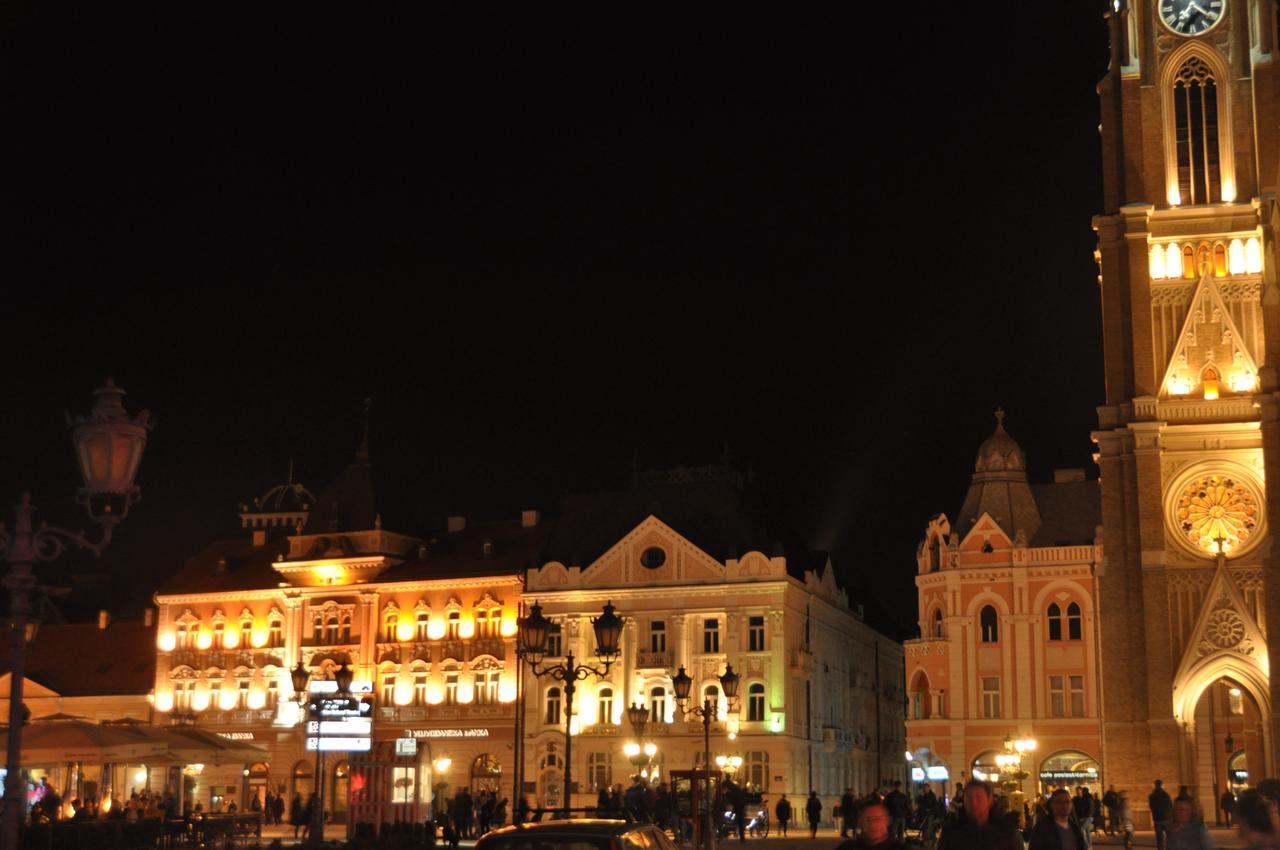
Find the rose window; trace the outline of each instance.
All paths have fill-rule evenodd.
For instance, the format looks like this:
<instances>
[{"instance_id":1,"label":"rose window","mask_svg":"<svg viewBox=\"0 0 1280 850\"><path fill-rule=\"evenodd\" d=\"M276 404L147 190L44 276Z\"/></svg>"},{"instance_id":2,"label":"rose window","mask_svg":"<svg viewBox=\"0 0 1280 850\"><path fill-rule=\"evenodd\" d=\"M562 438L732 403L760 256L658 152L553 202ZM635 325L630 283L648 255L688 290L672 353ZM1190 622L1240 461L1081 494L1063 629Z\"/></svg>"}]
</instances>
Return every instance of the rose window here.
<instances>
[{"instance_id":1,"label":"rose window","mask_svg":"<svg viewBox=\"0 0 1280 850\"><path fill-rule=\"evenodd\" d=\"M1192 481L1183 486L1176 505L1176 518L1177 528L1187 542L1209 554L1216 556L1220 541L1225 554L1249 544L1259 521L1259 508L1252 490L1238 479L1221 475L1210 475Z\"/></svg>"},{"instance_id":2,"label":"rose window","mask_svg":"<svg viewBox=\"0 0 1280 850\"><path fill-rule=\"evenodd\" d=\"M1212 643L1221 648L1227 649L1236 646L1243 639L1245 630L1243 622L1235 613L1229 610L1220 610L1212 614L1206 626L1205 636Z\"/></svg>"}]
</instances>

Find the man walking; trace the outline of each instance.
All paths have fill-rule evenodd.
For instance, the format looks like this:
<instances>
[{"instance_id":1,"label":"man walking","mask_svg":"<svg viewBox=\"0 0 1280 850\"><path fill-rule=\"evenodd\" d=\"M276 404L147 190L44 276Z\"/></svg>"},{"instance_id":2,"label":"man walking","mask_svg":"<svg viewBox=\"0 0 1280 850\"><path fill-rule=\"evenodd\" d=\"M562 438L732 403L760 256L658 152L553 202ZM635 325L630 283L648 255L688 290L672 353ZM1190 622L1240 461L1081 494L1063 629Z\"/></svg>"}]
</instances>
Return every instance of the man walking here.
<instances>
[{"instance_id":1,"label":"man walking","mask_svg":"<svg viewBox=\"0 0 1280 850\"><path fill-rule=\"evenodd\" d=\"M990 784L973 778L964 787L962 813L948 822L943 829L937 850L1022 850L1023 845L1021 837L1012 823L992 813L993 795Z\"/></svg>"},{"instance_id":2,"label":"man walking","mask_svg":"<svg viewBox=\"0 0 1280 850\"><path fill-rule=\"evenodd\" d=\"M784 792L775 807L775 814L779 825L781 836L786 838L787 834L788 823L792 816L792 809L791 804Z\"/></svg>"},{"instance_id":3,"label":"man walking","mask_svg":"<svg viewBox=\"0 0 1280 850\"><path fill-rule=\"evenodd\" d=\"M856 805L854 796L851 788L846 788L844 794L841 796L839 813L841 821L840 836L847 839L850 829L856 825Z\"/></svg>"},{"instance_id":4,"label":"man walking","mask_svg":"<svg viewBox=\"0 0 1280 850\"><path fill-rule=\"evenodd\" d=\"M1058 788L1052 794L1049 801L1051 816L1040 819L1032 831L1030 841L1030 850L1084 850L1087 846L1085 832L1078 823L1071 818L1073 811L1073 800L1067 788Z\"/></svg>"},{"instance_id":5,"label":"man walking","mask_svg":"<svg viewBox=\"0 0 1280 850\"><path fill-rule=\"evenodd\" d=\"M1157 850L1165 850L1167 837L1173 812L1173 801L1169 795L1163 788L1163 781L1157 778L1154 782L1154 788L1148 798L1149 807L1154 825Z\"/></svg>"},{"instance_id":6,"label":"man walking","mask_svg":"<svg viewBox=\"0 0 1280 850\"><path fill-rule=\"evenodd\" d=\"M906 822L910 812L910 802L908 797L901 789L902 781L894 781L892 789L886 796L884 802L890 817L890 835L900 843L904 837Z\"/></svg>"},{"instance_id":7,"label":"man walking","mask_svg":"<svg viewBox=\"0 0 1280 850\"><path fill-rule=\"evenodd\" d=\"M1102 801L1105 808L1107 816L1105 834L1114 836L1119 826L1118 818L1119 814L1119 797L1113 785L1110 785L1104 795Z\"/></svg>"},{"instance_id":8,"label":"man walking","mask_svg":"<svg viewBox=\"0 0 1280 850\"><path fill-rule=\"evenodd\" d=\"M822 804L815 791L811 790L808 798L806 802L806 814L810 828L811 838L815 838L819 823L822 810Z\"/></svg>"}]
</instances>

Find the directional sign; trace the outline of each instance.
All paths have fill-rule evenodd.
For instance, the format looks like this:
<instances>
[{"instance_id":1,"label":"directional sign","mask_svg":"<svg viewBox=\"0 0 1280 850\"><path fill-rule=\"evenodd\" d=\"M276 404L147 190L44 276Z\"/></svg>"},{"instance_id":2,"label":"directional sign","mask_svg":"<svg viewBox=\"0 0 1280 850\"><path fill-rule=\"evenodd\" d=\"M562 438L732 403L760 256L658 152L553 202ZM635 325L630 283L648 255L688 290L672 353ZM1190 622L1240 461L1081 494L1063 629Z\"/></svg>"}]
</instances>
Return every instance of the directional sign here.
<instances>
[{"instance_id":1,"label":"directional sign","mask_svg":"<svg viewBox=\"0 0 1280 850\"><path fill-rule=\"evenodd\" d=\"M355 751L369 751L371 747L371 737L307 737L306 742L306 751L338 751L342 752Z\"/></svg>"}]
</instances>

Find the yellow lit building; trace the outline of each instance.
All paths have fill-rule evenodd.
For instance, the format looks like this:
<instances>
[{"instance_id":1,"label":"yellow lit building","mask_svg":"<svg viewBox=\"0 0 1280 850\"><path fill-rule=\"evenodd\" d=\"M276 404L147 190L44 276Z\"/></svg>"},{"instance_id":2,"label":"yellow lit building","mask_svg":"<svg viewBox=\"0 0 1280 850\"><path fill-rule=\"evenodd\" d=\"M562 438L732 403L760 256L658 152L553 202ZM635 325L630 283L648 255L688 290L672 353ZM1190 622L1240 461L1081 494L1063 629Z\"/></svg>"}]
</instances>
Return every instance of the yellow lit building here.
<instances>
[{"instance_id":1,"label":"yellow lit building","mask_svg":"<svg viewBox=\"0 0 1280 850\"><path fill-rule=\"evenodd\" d=\"M574 805L591 805L601 785L629 784L635 770L623 748L633 738L626 711L633 702L648 709L646 740L655 744L659 778L700 763L704 730L699 717L682 718L674 699L672 677L682 666L693 679L691 702L713 701L711 755L741 756L738 778L774 802L785 791L800 807L811 788L823 796L826 818L846 786L863 793L905 774L901 644L872 629L836 583L828 557L787 543L788 537L766 521L732 468L715 466L650 474L630 491L570 497L558 517L541 566L528 572L526 601L536 601L555 624L546 664L560 663L571 652L578 662L595 662L591 621L609 600L625 620L620 657L606 676L579 683L574 706L566 706L561 682L525 675L524 736L525 791L548 806L562 802L565 720L572 709ZM742 675L738 704L731 709L717 681L728 662Z\"/></svg>"},{"instance_id":2,"label":"yellow lit building","mask_svg":"<svg viewBox=\"0 0 1280 850\"><path fill-rule=\"evenodd\" d=\"M289 671L301 660L313 677L330 678L339 665L349 662L357 683L368 683L375 706L370 753L329 753L325 760L325 805L338 822L423 820L433 786L495 788L511 774L515 688L514 634L521 589L519 571L534 557L543 533L535 511L511 522L475 526L455 517L437 538L421 539L384 530L373 508L367 454L363 449L341 477L317 499L295 482L275 488L241 512L245 538L215 543L198 554L155 595L159 611L154 699L158 722L193 723L232 738L266 746L270 756L261 763L205 766L192 793L206 806L235 802L242 808L269 788L306 797L315 787L316 756L305 749L304 731Z\"/></svg>"}]
</instances>

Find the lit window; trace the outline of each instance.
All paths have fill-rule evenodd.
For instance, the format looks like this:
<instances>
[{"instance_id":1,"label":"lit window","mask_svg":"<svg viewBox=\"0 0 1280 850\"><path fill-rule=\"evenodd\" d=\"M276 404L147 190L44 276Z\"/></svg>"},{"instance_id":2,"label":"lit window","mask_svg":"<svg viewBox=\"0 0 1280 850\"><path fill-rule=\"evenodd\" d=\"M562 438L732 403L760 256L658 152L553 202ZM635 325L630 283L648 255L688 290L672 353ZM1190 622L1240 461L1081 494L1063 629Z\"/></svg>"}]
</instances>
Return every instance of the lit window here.
<instances>
[{"instance_id":1,"label":"lit window","mask_svg":"<svg viewBox=\"0 0 1280 850\"><path fill-rule=\"evenodd\" d=\"M384 615L384 632L383 637L385 642L393 642L397 641L397 627L398 619L395 612L389 612Z\"/></svg>"},{"instance_id":2,"label":"lit window","mask_svg":"<svg viewBox=\"0 0 1280 850\"><path fill-rule=\"evenodd\" d=\"M717 618L708 618L704 620L703 639L703 653L720 653L720 638L718 620Z\"/></svg>"},{"instance_id":3,"label":"lit window","mask_svg":"<svg viewBox=\"0 0 1280 850\"><path fill-rule=\"evenodd\" d=\"M1000 679L996 677L982 677L983 717L989 719L997 719L1001 717L1000 700Z\"/></svg>"},{"instance_id":4,"label":"lit window","mask_svg":"<svg viewBox=\"0 0 1280 850\"><path fill-rule=\"evenodd\" d=\"M1072 717L1085 717L1085 711L1084 676L1074 675L1069 677L1070 691L1070 704Z\"/></svg>"},{"instance_id":5,"label":"lit window","mask_svg":"<svg viewBox=\"0 0 1280 850\"><path fill-rule=\"evenodd\" d=\"M448 672L445 676L445 702L449 705L456 705L458 701L458 694L459 674L456 672Z\"/></svg>"},{"instance_id":6,"label":"lit window","mask_svg":"<svg viewBox=\"0 0 1280 850\"><path fill-rule=\"evenodd\" d=\"M657 723L662 723L666 721L666 710L665 689L662 687L653 687L650 692L650 722Z\"/></svg>"},{"instance_id":7,"label":"lit window","mask_svg":"<svg viewBox=\"0 0 1280 850\"><path fill-rule=\"evenodd\" d=\"M498 670L488 670L475 673L474 678L474 697L476 702L480 704L492 704L498 701L500 675Z\"/></svg>"},{"instance_id":8,"label":"lit window","mask_svg":"<svg viewBox=\"0 0 1280 850\"><path fill-rule=\"evenodd\" d=\"M381 686L380 701L383 706L394 706L394 695L396 683L396 674L392 673L382 675Z\"/></svg>"},{"instance_id":9,"label":"lit window","mask_svg":"<svg viewBox=\"0 0 1280 850\"><path fill-rule=\"evenodd\" d=\"M607 687L599 690L598 722L605 724L609 724L613 722L614 693L612 689Z\"/></svg>"},{"instance_id":10,"label":"lit window","mask_svg":"<svg viewBox=\"0 0 1280 850\"><path fill-rule=\"evenodd\" d=\"M407 804L415 802L414 796L416 777L416 766L392 766L392 803Z\"/></svg>"},{"instance_id":11,"label":"lit window","mask_svg":"<svg viewBox=\"0 0 1280 850\"><path fill-rule=\"evenodd\" d=\"M1050 717L1065 717L1065 704L1064 677L1060 675L1049 676Z\"/></svg>"},{"instance_id":12,"label":"lit window","mask_svg":"<svg viewBox=\"0 0 1280 850\"><path fill-rule=\"evenodd\" d=\"M711 684L704 689L704 706L709 709L711 717L719 717L718 709L720 692L718 686Z\"/></svg>"},{"instance_id":13,"label":"lit window","mask_svg":"<svg viewBox=\"0 0 1280 850\"><path fill-rule=\"evenodd\" d=\"M612 784L611 765L611 754L606 752L594 752L588 754L587 767L589 791L594 792L609 788Z\"/></svg>"},{"instance_id":14,"label":"lit window","mask_svg":"<svg viewBox=\"0 0 1280 850\"><path fill-rule=\"evenodd\" d=\"M459 638L461 617L460 612L455 610L448 613L446 620L446 635L447 639L455 640Z\"/></svg>"},{"instance_id":15,"label":"lit window","mask_svg":"<svg viewBox=\"0 0 1280 850\"><path fill-rule=\"evenodd\" d=\"M427 682L428 678L426 672L415 672L413 684L413 704L419 706L425 706L427 703Z\"/></svg>"},{"instance_id":16,"label":"lit window","mask_svg":"<svg viewBox=\"0 0 1280 850\"><path fill-rule=\"evenodd\" d=\"M416 639L420 641L428 640L429 615L426 611L420 612L416 615Z\"/></svg>"},{"instance_id":17,"label":"lit window","mask_svg":"<svg viewBox=\"0 0 1280 850\"><path fill-rule=\"evenodd\" d=\"M661 620L653 620L650 624L650 651L657 653L666 652L666 638L665 621Z\"/></svg>"},{"instance_id":18,"label":"lit window","mask_svg":"<svg viewBox=\"0 0 1280 850\"><path fill-rule=\"evenodd\" d=\"M759 683L754 683L748 687L748 721L755 721L759 722L765 720L765 688L763 684Z\"/></svg>"},{"instance_id":19,"label":"lit window","mask_svg":"<svg viewBox=\"0 0 1280 850\"><path fill-rule=\"evenodd\" d=\"M745 790L751 793L763 793L768 791L768 751L748 751L745 756L743 768L744 774Z\"/></svg>"},{"instance_id":20,"label":"lit window","mask_svg":"<svg viewBox=\"0 0 1280 850\"><path fill-rule=\"evenodd\" d=\"M544 718L544 722L548 725L559 725L561 722L561 692L559 687L553 687L547 690Z\"/></svg>"},{"instance_id":21,"label":"lit window","mask_svg":"<svg viewBox=\"0 0 1280 850\"><path fill-rule=\"evenodd\" d=\"M984 643L993 643L998 641L998 619L996 609L992 606L988 605L983 608L980 614L980 627L981 641Z\"/></svg>"},{"instance_id":22,"label":"lit window","mask_svg":"<svg viewBox=\"0 0 1280 850\"><path fill-rule=\"evenodd\" d=\"M475 636L480 637L484 637L488 635L488 612L484 609L477 609L475 613Z\"/></svg>"},{"instance_id":23,"label":"lit window","mask_svg":"<svg viewBox=\"0 0 1280 850\"><path fill-rule=\"evenodd\" d=\"M762 616L751 616L748 620L748 651L757 652L765 651L765 618Z\"/></svg>"},{"instance_id":24,"label":"lit window","mask_svg":"<svg viewBox=\"0 0 1280 850\"><path fill-rule=\"evenodd\" d=\"M240 647L246 649L252 647L252 634L253 624L252 620L246 619L241 621L240 630Z\"/></svg>"},{"instance_id":25,"label":"lit window","mask_svg":"<svg viewBox=\"0 0 1280 850\"><path fill-rule=\"evenodd\" d=\"M225 624L222 622L216 622L213 627L213 646L220 649L225 646L224 634Z\"/></svg>"}]
</instances>

